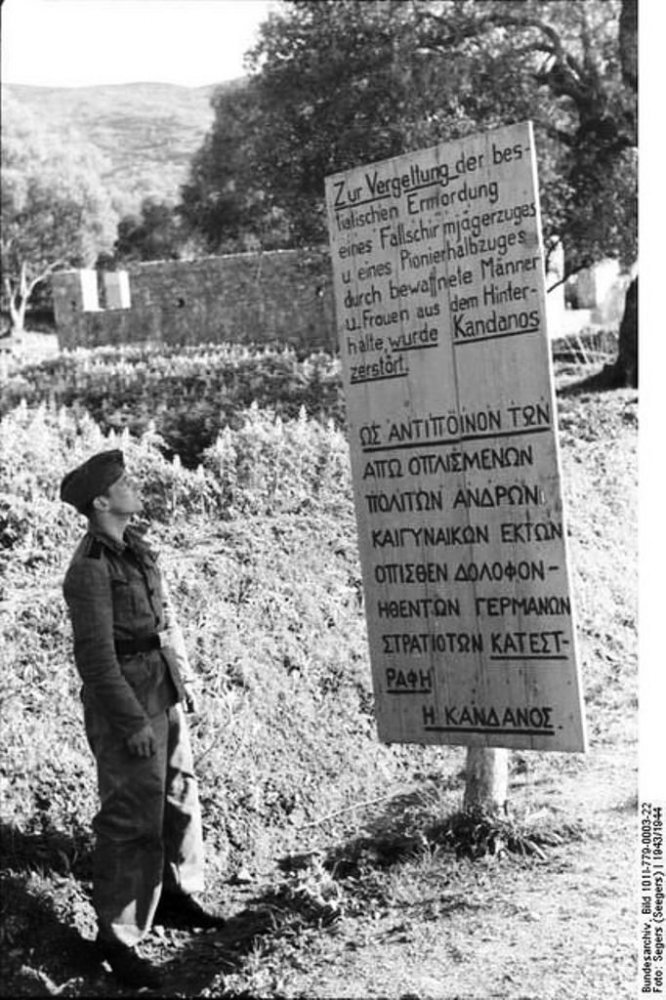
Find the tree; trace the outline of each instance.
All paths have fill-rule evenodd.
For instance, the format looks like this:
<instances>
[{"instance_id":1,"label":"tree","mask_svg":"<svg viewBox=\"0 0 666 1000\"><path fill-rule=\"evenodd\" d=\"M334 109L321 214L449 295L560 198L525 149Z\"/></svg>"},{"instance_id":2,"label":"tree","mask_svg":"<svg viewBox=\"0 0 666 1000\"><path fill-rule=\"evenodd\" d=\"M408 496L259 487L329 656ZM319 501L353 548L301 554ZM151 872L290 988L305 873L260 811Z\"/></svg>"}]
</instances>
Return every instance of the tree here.
<instances>
[{"instance_id":1,"label":"tree","mask_svg":"<svg viewBox=\"0 0 666 1000\"><path fill-rule=\"evenodd\" d=\"M422 46L431 52L465 52L472 66L488 68L486 78L492 93L501 95L494 103L506 122L520 105L512 77L523 85L525 116L533 118L543 147L548 142L552 176L542 180L546 243L561 240L566 250L565 278L605 257L616 256L627 269L637 258L637 0L601 4L590 0L570 0L566 3L520 2L458 4L459 20L452 26L434 4L421 7ZM620 329L620 344L616 363L605 370L601 380L612 385L637 385L637 279L633 280ZM502 65L507 55L512 56L509 74ZM466 49L471 41L476 52Z\"/></svg>"},{"instance_id":2,"label":"tree","mask_svg":"<svg viewBox=\"0 0 666 1000\"><path fill-rule=\"evenodd\" d=\"M258 98L251 83L243 89L220 88L212 98L216 124L192 160L189 180L181 189L181 201L178 212L191 233L198 233L208 253L244 251L285 246L289 240L288 231L284 224L285 210L268 203L256 171L256 158L253 145L262 128Z\"/></svg>"},{"instance_id":3,"label":"tree","mask_svg":"<svg viewBox=\"0 0 666 1000\"><path fill-rule=\"evenodd\" d=\"M12 101L3 98L1 199L2 213L1 253L3 293L10 317L12 331L23 331L27 306L35 290L56 269L67 266L88 266L94 261L100 248L109 244L115 219L106 193L99 183L96 165L84 156L75 159L43 129Z\"/></svg>"},{"instance_id":4,"label":"tree","mask_svg":"<svg viewBox=\"0 0 666 1000\"><path fill-rule=\"evenodd\" d=\"M265 231L283 247L320 243L327 239L323 199L324 177L334 170L403 151L405 106L410 94L418 91L409 80L413 67L402 56L400 39L410 23L410 5L394 0L379 4L327 0L321 3L290 3L284 15L272 15L263 30L262 42L252 57L256 72L243 93L221 94L214 101L215 118L213 127L193 163L190 184L182 191L186 210L192 223L217 240L220 232L237 238L240 233L254 232L266 247Z\"/></svg>"},{"instance_id":5,"label":"tree","mask_svg":"<svg viewBox=\"0 0 666 1000\"><path fill-rule=\"evenodd\" d=\"M180 219L173 206L168 203L150 197L143 200L139 216L131 214L123 216L118 224L116 240L114 244L115 259L120 262L159 260L178 260L183 253L187 237Z\"/></svg>"},{"instance_id":6,"label":"tree","mask_svg":"<svg viewBox=\"0 0 666 1000\"><path fill-rule=\"evenodd\" d=\"M568 275L606 256L617 255L627 267L635 261L637 238L636 151L636 5L634 0L501 0L294 0L263 24L259 43L249 58L254 75L240 103L217 102L214 126L197 158L189 193L192 224L204 229L216 221L226 231L253 230L252 199L260 199L263 211L282 212L286 247L327 241L323 181L327 174L484 129L527 119L534 120L539 158L544 236L547 250L563 242ZM629 372L616 372L615 378L631 377Z\"/></svg>"}]
</instances>

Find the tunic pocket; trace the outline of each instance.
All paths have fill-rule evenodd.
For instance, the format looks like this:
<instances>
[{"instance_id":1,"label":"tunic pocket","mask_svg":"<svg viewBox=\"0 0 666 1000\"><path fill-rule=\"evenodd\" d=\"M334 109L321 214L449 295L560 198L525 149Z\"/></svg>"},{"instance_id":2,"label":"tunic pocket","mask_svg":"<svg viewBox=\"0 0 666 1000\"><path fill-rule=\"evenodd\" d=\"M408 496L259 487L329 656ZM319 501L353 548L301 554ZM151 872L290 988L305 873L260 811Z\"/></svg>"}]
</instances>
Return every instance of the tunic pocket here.
<instances>
[{"instance_id":1,"label":"tunic pocket","mask_svg":"<svg viewBox=\"0 0 666 1000\"><path fill-rule=\"evenodd\" d=\"M114 621L124 624L129 624L133 621L135 614L135 599L132 586L126 579L118 577L111 579L113 610Z\"/></svg>"}]
</instances>

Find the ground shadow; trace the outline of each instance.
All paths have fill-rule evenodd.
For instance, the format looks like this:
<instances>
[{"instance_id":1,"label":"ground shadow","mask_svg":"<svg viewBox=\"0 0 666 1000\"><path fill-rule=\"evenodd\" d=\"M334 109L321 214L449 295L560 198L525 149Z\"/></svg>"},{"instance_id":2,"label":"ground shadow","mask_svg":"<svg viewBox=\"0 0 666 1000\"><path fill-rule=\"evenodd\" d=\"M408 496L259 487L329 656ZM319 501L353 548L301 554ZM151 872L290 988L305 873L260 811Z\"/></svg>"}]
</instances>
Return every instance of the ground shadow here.
<instances>
[{"instance_id":1,"label":"ground shadow","mask_svg":"<svg viewBox=\"0 0 666 1000\"><path fill-rule=\"evenodd\" d=\"M223 929L195 934L180 932L173 959L160 967L165 979L163 991L166 995L175 994L195 997L211 985L213 980L223 974L227 975L241 971L248 955L264 941L276 942L289 922L289 907L272 904L268 893L250 901L248 906L230 916ZM227 998L251 996L242 992L237 994L224 991ZM149 954L155 948L149 942L143 952Z\"/></svg>"},{"instance_id":2,"label":"ground shadow","mask_svg":"<svg viewBox=\"0 0 666 1000\"><path fill-rule=\"evenodd\" d=\"M73 836L53 828L27 834L10 823L0 823L0 849L3 859L0 874L0 939L2 943L1 976L9 996L133 996L135 991L119 987L101 964L94 947L95 922L91 899L91 838ZM263 941L274 942L307 926L321 926L332 918L326 909L293 896L283 886L253 892L247 887L230 894L241 907L231 914L222 930L193 933L157 928L141 947L141 952L160 966L165 981L159 995L198 995L220 974L240 971L248 954Z\"/></svg>"},{"instance_id":3,"label":"ground shadow","mask_svg":"<svg viewBox=\"0 0 666 1000\"><path fill-rule=\"evenodd\" d=\"M159 995L196 996L215 985L216 978L245 971L249 954L274 951L282 942L296 942L306 929L331 927L341 915L333 900L307 887L317 889L317 865L336 883L345 897L362 906L368 894L378 901L382 893L382 872L437 847L441 864L456 868L459 855L450 839L450 803L444 802L448 788L438 784L391 797L379 811L364 818L363 834L314 852L287 855L278 861L278 870L265 886L221 886L219 894L226 901L227 923L222 929L193 933L157 927L140 950L160 967L165 981ZM28 936L35 943L28 960L4 981L15 987L13 995L131 996L133 991L120 988L100 966L91 944L94 933L94 916L89 900L90 842L52 829L33 834L23 834L10 824L0 825L0 845L5 857L2 900L3 926L10 931L4 948L10 957L14 937L21 947ZM76 920L76 906L86 908L89 931L81 934L81 922ZM485 831L476 823L473 828L488 839L496 834L491 826ZM454 893L449 902L451 910L465 905ZM226 992L225 997L241 1000L251 994ZM30 993L24 981L27 968L35 989Z\"/></svg>"},{"instance_id":4,"label":"ground shadow","mask_svg":"<svg viewBox=\"0 0 666 1000\"><path fill-rule=\"evenodd\" d=\"M8 823L0 826L0 848L3 854L1 925L5 928L8 962L2 976L14 995L131 996L133 991L120 988L100 964L93 947L94 917L90 900L90 841L51 828L27 834ZM221 976L242 972L252 951L272 950L285 940L296 941L305 929L330 927L338 919L339 911L315 894L298 890L298 880L288 877L302 868L307 856L291 855L282 859L279 873L265 886L222 887L220 894L227 899L227 924L219 930L193 933L157 927L140 950L159 966L165 980L159 995L198 996ZM375 868L391 863L418 846L408 833L408 817L423 806L422 792L394 797L366 827L374 852L370 862ZM334 867L337 858L359 857L367 842L356 839L327 852L326 864ZM74 907L85 908L88 931L82 934ZM226 992L225 996L239 1000L251 994ZM11 956L13 944L17 953L15 962ZM27 950L27 939L35 946Z\"/></svg>"},{"instance_id":5,"label":"ground shadow","mask_svg":"<svg viewBox=\"0 0 666 1000\"><path fill-rule=\"evenodd\" d=\"M77 978L88 980L101 975L102 971L96 956L90 935L85 936L62 910L59 900L52 897L49 891L27 880L24 874L8 874L4 871L0 876L0 934L2 938L1 978L9 995L24 996L52 995L57 984Z\"/></svg>"},{"instance_id":6,"label":"ground shadow","mask_svg":"<svg viewBox=\"0 0 666 1000\"><path fill-rule=\"evenodd\" d=\"M584 394L613 392L619 389L633 389L637 391L637 387L628 384L618 377L615 367L611 365L606 365L598 371L579 379L557 388L557 396L563 398L571 398Z\"/></svg>"},{"instance_id":7,"label":"ground shadow","mask_svg":"<svg viewBox=\"0 0 666 1000\"><path fill-rule=\"evenodd\" d=\"M27 833L10 823L0 823L0 855L2 862L0 873L0 938L2 942L2 977L5 984L12 984L14 995L27 996L51 995L55 983L78 977L89 977L100 971L92 946L93 911L90 902L90 842L50 827Z\"/></svg>"},{"instance_id":8,"label":"ground shadow","mask_svg":"<svg viewBox=\"0 0 666 1000\"><path fill-rule=\"evenodd\" d=\"M278 861L278 870L265 886L221 886L219 895L226 900L227 922L224 928L197 933L156 928L140 950L160 967L165 981L159 995L195 996L212 987L220 976L244 972L250 954L270 953L284 942L297 940L307 928L323 929L334 924L341 914L334 901L308 887L316 887L317 867L339 886L345 897L362 906L369 893L377 902L382 894L382 873L425 852L438 848L441 865L458 866L459 853L451 839L451 802L445 795L459 785L458 776L452 776L450 787L442 782L390 798L381 809L363 819L363 834L314 852L287 855ZM26 835L9 824L0 825L0 848L3 853L2 918L5 931L5 952L11 957L13 937L27 937L35 943L29 958L4 981L14 987L14 995L131 996L133 991L121 989L101 966L93 950L94 916L89 900L91 839L50 829ZM494 833L492 827L484 831L477 823L474 830L486 837L485 848ZM251 994L226 992L224 996L239 1000ZM82 934L81 908L90 929ZM450 908L462 906L461 900L452 895Z\"/></svg>"}]
</instances>

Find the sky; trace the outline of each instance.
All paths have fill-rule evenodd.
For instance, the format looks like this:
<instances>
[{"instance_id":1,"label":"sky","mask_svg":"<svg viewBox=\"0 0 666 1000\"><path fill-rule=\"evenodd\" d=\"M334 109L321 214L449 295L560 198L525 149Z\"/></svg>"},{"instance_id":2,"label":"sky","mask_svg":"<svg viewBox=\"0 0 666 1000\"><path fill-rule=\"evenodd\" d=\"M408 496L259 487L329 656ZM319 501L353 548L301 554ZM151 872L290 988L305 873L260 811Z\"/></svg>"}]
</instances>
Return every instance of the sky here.
<instances>
[{"instance_id":1,"label":"sky","mask_svg":"<svg viewBox=\"0 0 666 1000\"><path fill-rule=\"evenodd\" d=\"M1 12L2 83L49 86L77 86L139 82L156 82L198 87L244 76L243 55L255 40L258 26L277 5L275 0L3 0Z\"/></svg>"}]
</instances>

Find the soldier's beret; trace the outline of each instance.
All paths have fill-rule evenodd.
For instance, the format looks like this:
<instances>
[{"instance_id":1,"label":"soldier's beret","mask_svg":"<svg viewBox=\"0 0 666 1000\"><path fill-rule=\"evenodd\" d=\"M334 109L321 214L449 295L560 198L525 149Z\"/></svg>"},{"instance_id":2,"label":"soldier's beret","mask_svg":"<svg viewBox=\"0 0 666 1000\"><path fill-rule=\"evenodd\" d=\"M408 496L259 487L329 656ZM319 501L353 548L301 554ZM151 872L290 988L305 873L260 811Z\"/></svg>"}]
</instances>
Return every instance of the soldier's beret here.
<instances>
[{"instance_id":1,"label":"soldier's beret","mask_svg":"<svg viewBox=\"0 0 666 1000\"><path fill-rule=\"evenodd\" d=\"M119 449L115 449L96 454L66 475L61 482L60 496L63 501L72 505L83 513L95 497L101 494L123 474L125 465L123 452Z\"/></svg>"}]
</instances>

